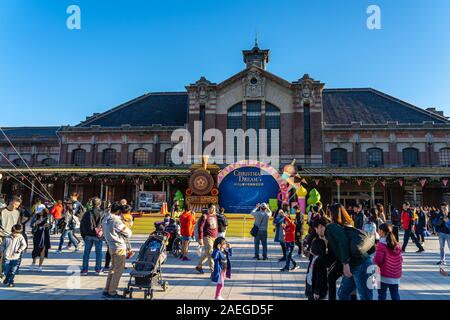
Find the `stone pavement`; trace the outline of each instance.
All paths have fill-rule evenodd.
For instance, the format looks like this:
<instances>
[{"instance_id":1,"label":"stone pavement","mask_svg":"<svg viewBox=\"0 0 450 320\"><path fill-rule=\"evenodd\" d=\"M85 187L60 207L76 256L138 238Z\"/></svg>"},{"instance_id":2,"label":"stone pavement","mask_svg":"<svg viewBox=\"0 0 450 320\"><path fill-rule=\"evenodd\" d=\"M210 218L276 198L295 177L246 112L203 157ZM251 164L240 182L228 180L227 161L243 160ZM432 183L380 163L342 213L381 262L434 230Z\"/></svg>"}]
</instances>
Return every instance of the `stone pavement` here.
<instances>
[{"instance_id":1,"label":"stone pavement","mask_svg":"<svg viewBox=\"0 0 450 320\"><path fill-rule=\"evenodd\" d=\"M52 240L52 248L49 253L49 258L45 261L43 273L29 271L29 266L31 262L30 253L25 254L20 272L16 279L16 288L7 288L0 284L0 300L10 299L15 300L84 300L101 299L101 292L106 280L106 275L98 276L91 269L88 276L80 277L75 273L81 265L82 252L73 252L66 250L60 255L54 254L58 240L55 236ZM296 256L296 260L300 262L300 269L289 273L282 273L278 271L283 265L277 262L280 254L280 248L269 239L269 261L252 261L253 251L252 238L231 238L234 256L232 258L233 272L232 279L226 281L223 295L225 299L245 300L256 299L305 299L304 294L305 275L307 264L306 260ZM415 254L416 248L410 244L404 257L404 274L400 288L401 299L407 300L441 299L450 300L450 277L446 278L440 275L436 263L439 259L437 237L429 237L425 245L427 252L420 254ZM214 296L215 286L210 283L208 272L201 276L193 269L198 258L196 251L196 245L191 245L191 262L183 262L169 255L168 260L163 268L163 278L169 282L169 288L165 293L158 287L154 295L154 299L210 299ZM132 244L136 251L147 237L138 235L133 238ZM120 289L126 286L130 269L127 269L121 281ZM144 294L135 292L134 298L142 298ZM92 253L91 266L93 267L94 252ZM129 268L131 263L126 263Z\"/></svg>"}]
</instances>

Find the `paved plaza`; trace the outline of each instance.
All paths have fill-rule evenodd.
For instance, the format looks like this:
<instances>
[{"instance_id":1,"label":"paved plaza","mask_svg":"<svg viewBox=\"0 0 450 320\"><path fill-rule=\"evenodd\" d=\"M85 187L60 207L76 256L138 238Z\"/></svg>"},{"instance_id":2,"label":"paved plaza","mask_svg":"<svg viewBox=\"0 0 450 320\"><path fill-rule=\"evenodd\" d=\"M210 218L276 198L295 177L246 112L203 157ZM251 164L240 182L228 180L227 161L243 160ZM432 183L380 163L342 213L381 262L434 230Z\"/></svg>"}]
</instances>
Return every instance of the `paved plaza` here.
<instances>
[{"instance_id":1,"label":"paved plaza","mask_svg":"<svg viewBox=\"0 0 450 320\"><path fill-rule=\"evenodd\" d=\"M42 274L28 270L31 262L30 253L25 254L20 272L16 279L16 287L11 289L0 285L0 299L27 300L84 300L101 299L101 292L106 280L106 275L98 276L91 269L88 276L80 277L72 271L78 271L81 264L82 252L73 252L65 250L61 255L55 254L58 239L52 236L52 246ZM278 271L283 265L277 261L280 254L279 247L269 239L269 261L256 261L252 259L253 253L252 238L232 238L228 240L233 244L234 256L232 257L233 271L232 279L226 281L223 295L225 299L247 300L254 299L304 299L304 286L307 261L297 256L296 260L300 262L300 269L289 273L282 273ZM411 300L450 300L450 277L446 278L438 273L439 268L435 265L439 258L437 237L429 237L425 243L426 252L421 254L415 254L416 248L410 244L404 257L404 274L400 288L401 298ZM200 275L194 270L194 266L197 261L196 245L191 245L191 262L182 262L170 255L163 269L163 276L169 283L169 289L165 292L159 289L155 290L154 299L211 299L214 295L215 286L209 281L209 274ZM137 250L146 238L142 235L136 235L132 241L133 247ZM123 276L120 289L127 286L129 267ZM135 292L134 298L142 298L144 294ZM94 252L92 253L91 265L93 269ZM127 268L132 265L127 262Z\"/></svg>"}]
</instances>

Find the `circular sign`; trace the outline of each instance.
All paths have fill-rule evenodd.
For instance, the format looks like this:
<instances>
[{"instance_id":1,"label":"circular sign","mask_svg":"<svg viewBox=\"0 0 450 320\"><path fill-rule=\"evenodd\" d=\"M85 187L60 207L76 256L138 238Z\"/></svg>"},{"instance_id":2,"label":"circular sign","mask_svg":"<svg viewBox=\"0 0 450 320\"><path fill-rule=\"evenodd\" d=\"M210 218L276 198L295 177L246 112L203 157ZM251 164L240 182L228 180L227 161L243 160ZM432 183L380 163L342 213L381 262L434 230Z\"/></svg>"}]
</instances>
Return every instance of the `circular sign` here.
<instances>
[{"instance_id":1,"label":"circular sign","mask_svg":"<svg viewBox=\"0 0 450 320\"><path fill-rule=\"evenodd\" d=\"M250 213L257 203L268 203L270 199L276 199L280 190L280 187L277 180L269 172L257 167L247 166L249 167L241 167L234 170L229 173L224 177L219 186L219 200L220 206L225 208L225 213Z\"/></svg>"},{"instance_id":2,"label":"circular sign","mask_svg":"<svg viewBox=\"0 0 450 320\"><path fill-rule=\"evenodd\" d=\"M192 190L194 194L200 195L204 195L209 194L212 189L214 185L214 180L212 176L205 170L199 169L194 172L191 176L189 180L189 186Z\"/></svg>"}]
</instances>

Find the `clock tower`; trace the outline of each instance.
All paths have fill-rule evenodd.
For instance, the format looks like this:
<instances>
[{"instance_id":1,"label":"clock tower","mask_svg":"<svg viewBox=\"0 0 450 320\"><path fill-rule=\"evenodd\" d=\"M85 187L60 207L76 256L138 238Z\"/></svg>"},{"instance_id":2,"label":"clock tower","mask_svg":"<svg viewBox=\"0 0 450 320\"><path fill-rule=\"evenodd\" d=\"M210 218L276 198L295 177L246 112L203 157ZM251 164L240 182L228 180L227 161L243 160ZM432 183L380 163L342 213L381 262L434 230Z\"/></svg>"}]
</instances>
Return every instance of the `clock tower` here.
<instances>
[{"instance_id":1,"label":"clock tower","mask_svg":"<svg viewBox=\"0 0 450 320\"><path fill-rule=\"evenodd\" d=\"M247 68L252 67L250 66L255 66L265 70L267 65L269 61L269 57L270 51L268 50L261 50L258 46L258 42L256 37L254 47L250 50L243 50L243 57L244 61L246 64Z\"/></svg>"}]
</instances>

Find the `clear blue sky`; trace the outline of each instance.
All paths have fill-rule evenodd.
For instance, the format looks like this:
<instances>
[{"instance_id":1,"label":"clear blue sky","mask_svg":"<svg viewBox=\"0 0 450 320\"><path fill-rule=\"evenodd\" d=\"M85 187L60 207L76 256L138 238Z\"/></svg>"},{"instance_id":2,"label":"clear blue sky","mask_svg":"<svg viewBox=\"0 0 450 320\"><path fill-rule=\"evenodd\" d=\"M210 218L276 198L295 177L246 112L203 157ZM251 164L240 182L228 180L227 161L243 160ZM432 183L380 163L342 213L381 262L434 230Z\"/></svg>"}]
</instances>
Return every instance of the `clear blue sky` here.
<instances>
[{"instance_id":1,"label":"clear blue sky","mask_svg":"<svg viewBox=\"0 0 450 320\"><path fill-rule=\"evenodd\" d=\"M184 90L184 86L195 81L202 75L218 83L244 68L240 50L252 48L255 31L259 34L260 47L271 49L271 60L268 70L290 81L298 80L305 72L325 83L327 88L352 87L372 87L421 107L435 106L450 116L450 0L376 0L264 1L230 0L226 1L176 0L116 0L112 1L90 0L1 0L0 5L0 126L38 125L74 125L95 112L102 112L147 92ZM379 4L382 15L382 30L369 31L366 26L366 10L369 4ZM75 3L81 7L81 30L66 29L67 7Z\"/></svg>"}]
</instances>

